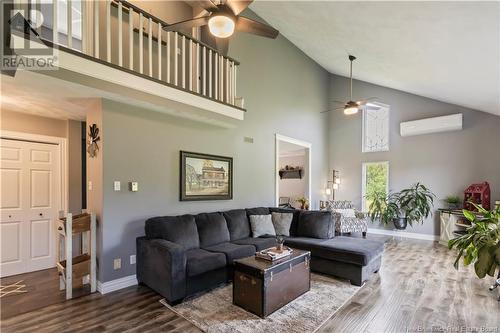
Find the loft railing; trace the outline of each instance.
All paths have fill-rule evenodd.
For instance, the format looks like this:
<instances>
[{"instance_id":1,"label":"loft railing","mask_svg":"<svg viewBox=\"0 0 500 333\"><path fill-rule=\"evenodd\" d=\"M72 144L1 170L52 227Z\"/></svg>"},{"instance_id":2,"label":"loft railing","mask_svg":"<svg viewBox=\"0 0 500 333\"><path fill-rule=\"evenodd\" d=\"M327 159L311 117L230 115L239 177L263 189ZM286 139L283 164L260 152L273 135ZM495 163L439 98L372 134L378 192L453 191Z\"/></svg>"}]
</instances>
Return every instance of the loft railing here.
<instances>
[{"instance_id":1,"label":"loft railing","mask_svg":"<svg viewBox=\"0 0 500 333\"><path fill-rule=\"evenodd\" d=\"M242 98L237 98L236 79L239 62L232 58L221 54L214 48L188 35L178 32L163 30L169 24L127 1L121 0L88 1L80 0L31 0L27 2L17 1L18 8L28 10L32 22L38 23L36 29L43 39L50 41L54 44L78 51L86 55L154 79L176 88L191 92L216 101L242 108ZM45 22L40 22L40 17L44 18Z\"/></svg>"}]
</instances>

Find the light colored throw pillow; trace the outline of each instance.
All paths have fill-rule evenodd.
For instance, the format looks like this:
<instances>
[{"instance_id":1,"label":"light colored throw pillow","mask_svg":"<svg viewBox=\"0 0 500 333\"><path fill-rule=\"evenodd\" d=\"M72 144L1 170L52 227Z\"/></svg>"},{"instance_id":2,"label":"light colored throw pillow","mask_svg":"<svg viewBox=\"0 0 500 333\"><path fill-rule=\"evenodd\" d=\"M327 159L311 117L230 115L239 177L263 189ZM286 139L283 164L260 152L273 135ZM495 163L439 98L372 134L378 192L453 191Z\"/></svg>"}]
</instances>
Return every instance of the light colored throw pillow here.
<instances>
[{"instance_id":1,"label":"light colored throw pillow","mask_svg":"<svg viewBox=\"0 0 500 333\"><path fill-rule=\"evenodd\" d=\"M276 233L273 224L271 215L250 215L250 223L253 237L256 238L265 235L276 235Z\"/></svg>"},{"instance_id":2,"label":"light colored throw pillow","mask_svg":"<svg viewBox=\"0 0 500 333\"><path fill-rule=\"evenodd\" d=\"M293 213L288 213L272 212L272 223L273 223L276 234L276 235L289 236L290 236L290 229L293 218Z\"/></svg>"}]
</instances>

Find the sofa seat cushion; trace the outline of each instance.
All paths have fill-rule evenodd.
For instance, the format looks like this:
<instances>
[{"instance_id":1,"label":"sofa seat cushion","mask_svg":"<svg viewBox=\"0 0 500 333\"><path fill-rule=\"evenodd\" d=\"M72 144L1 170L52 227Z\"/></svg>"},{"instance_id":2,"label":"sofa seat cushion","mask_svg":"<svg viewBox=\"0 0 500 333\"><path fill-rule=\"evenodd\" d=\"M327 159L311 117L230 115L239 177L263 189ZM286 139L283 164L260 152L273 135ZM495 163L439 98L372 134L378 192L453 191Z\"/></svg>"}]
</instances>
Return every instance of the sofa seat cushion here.
<instances>
[{"instance_id":1,"label":"sofa seat cushion","mask_svg":"<svg viewBox=\"0 0 500 333\"><path fill-rule=\"evenodd\" d=\"M186 258L187 262L186 267L187 272L186 272L188 276L195 276L207 272L221 268L226 267L226 256L222 253L216 253L201 249L194 249L186 251Z\"/></svg>"},{"instance_id":2,"label":"sofa seat cushion","mask_svg":"<svg viewBox=\"0 0 500 333\"><path fill-rule=\"evenodd\" d=\"M222 243L230 241L230 235L225 218L224 218L222 213L203 213L195 216L195 220L197 225L199 235L200 243L200 247L205 247Z\"/></svg>"},{"instance_id":3,"label":"sofa seat cushion","mask_svg":"<svg viewBox=\"0 0 500 333\"><path fill-rule=\"evenodd\" d=\"M319 239L302 237L292 238L286 238L285 243L289 247L312 251L311 254L314 257L354 264L356 265L365 266L373 260L380 256L384 249L384 243L379 241L357 238L339 236L332 239Z\"/></svg>"},{"instance_id":4,"label":"sofa seat cushion","mask_svg":"<svg viewBox=\"0 0 500 333\"><path fill-rule=\"evenodd\" d=\"M230 241L246 238L251 236L250 226L248 218L245 209L237 209L235 210L226 211L222 213L227 223L230 235Z\"/></svg>"},{"instance_id":5,"label":"sofa seat cushion","mask_svg":"<svg viewBox=\"0 0 500 333\"><path fill-rule=\"evenodd\" d=\"M148 219L145 224L145 234L150 239L160 238L177 244L182 246L187 250L199 248L199 237L197 228L194 217L191 215L184 215L180 216L170 216L156 217Z\"/></svg>"},{"instance_id":6,"label":"sofa seat cushion","mask_svg":"<svg viewBox=\"0 0 500 333\"><path fill-rule=\"evenodd\" d=\"M206 250L212 252L219 253L223 253L226 257L227 263L232 265L234 260L252 256L255 254L255 247L251 245L240 245L232 243L224 243L204 248Z\"/></svg>"},{"instance_id":7,"label":"sofa seat cushion","mask_svg":"<svg viewBox=\"0 0 500 333\"><path fill-rule=\"evenodd\" d=\"M247 238L239 240L233 242L234 244L245 245L253 245L255 248L255 252L264 250L265 249L269 248L274 247L277 245L275 237L260 237L258 238Z\"/></svg>"}]
</instances>

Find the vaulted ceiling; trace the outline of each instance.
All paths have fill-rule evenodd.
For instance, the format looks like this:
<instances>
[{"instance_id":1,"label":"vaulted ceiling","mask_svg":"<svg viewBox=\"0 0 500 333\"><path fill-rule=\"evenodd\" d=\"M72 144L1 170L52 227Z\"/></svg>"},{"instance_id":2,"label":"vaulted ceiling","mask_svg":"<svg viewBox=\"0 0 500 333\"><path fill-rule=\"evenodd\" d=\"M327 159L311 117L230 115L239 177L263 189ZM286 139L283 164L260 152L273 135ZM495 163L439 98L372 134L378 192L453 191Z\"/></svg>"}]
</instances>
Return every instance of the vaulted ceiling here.
<instances>
[{"instance_id":1,"label":"vaulted ceiling","mask_svg":"<svg viewBox=\"0 0 500 333\"><path fill-rule=\"evenodd\" d=\"M500 2L446 2L423 1L415 2L393 2L275 1L256 1L249 7L256 13L279 30L289 40L328 71L335 74L348 76L348 53L358 57L354 69L354 77L360 80L495 114L500 116Z\"/></svg>"}]
</instances>

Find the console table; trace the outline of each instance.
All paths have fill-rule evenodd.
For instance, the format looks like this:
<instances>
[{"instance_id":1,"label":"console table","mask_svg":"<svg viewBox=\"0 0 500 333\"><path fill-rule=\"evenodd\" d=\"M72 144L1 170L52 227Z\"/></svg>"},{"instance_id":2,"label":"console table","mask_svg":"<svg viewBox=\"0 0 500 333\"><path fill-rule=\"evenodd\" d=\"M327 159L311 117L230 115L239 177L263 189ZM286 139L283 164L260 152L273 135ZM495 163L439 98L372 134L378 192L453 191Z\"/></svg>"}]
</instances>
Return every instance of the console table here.
<instances>
[{"instance_id":1,"label":"console table","mask_svg":"<svg viewBox=\"0 0 500 333\"><path fill-rule=\"evenodd\" d=\"M472 225L470 221L466 219L461 210L439 209L440 219L440 243L447 246L449 240L453 239L466 233L467 229L471 227Z\"/></svg>"}]
</instances>

